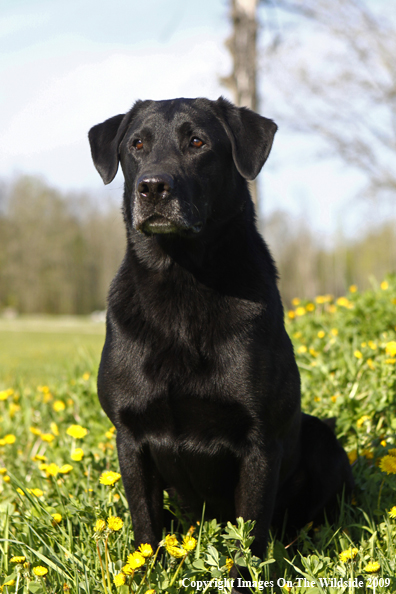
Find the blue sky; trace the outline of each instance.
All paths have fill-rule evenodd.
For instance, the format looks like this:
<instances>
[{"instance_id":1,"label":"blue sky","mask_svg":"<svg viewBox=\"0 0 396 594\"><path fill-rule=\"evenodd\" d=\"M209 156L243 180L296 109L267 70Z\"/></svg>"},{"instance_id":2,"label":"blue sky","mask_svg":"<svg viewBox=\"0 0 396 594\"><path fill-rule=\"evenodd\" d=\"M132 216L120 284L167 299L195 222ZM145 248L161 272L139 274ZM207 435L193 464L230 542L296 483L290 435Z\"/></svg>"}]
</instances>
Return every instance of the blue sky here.
<instances>
[{"instance_id":1,"label":"blue sky","mask_svg":"<svg viewBox=\"0 0 396 594\"><path fill-rule=\"evenodd\" d=\"M137 98L161 99L179 96L206 96L215 100L220 94L231 97L218 78L229 74L232 62L223 42L230 33L227 0L143 0L114 0L110 3L90 0L69 0L65 2L50 0L3 0L0 9L0 72L3 83L0 93L0 177L7 178L25 172L43 176L49 183L66 190L87 189L121 196L122 179L119 175L105 191L90 159L87 132L91 126L113 115L125 112ZM315 139L295 138L278 122L279 128L272 154L260 177L265 216L279 208L306 219L324 235L344 225L352 232L358 220L352 216L346 223L345 213L361 181L355 173L344 169L336 162L318 162L314 159Z\"/></svg>"}]
</instances>

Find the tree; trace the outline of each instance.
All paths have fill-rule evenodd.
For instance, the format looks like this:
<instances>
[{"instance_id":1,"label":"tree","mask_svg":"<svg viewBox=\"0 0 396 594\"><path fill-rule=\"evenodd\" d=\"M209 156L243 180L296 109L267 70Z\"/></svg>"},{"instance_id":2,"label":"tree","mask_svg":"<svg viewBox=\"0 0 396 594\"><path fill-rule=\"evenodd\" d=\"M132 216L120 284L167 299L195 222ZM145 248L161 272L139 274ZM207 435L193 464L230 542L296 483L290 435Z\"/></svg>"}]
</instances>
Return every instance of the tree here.
<instances>
[{"instance_id":1,"label":"tree","mask_svg":"<svg viewBox=\"0 0 396 594\"><path fill-rule=\"evenodd\" d=\"M383 12L388 4L377 5L371 4L378 12L372 12L364 0L278 0L276 5L286 16L283 30L273 31L271 43L267 44L261 67L265 69L267 84L278 91L272 97L272 113L297 132L317 134L321 139L326 155L336 156L360 172L365 180L364 194L371 197L394 197L396 192L396 23L394 15ZM265 1L268 11L273 4Z\"/></svg>"}]
</instances>

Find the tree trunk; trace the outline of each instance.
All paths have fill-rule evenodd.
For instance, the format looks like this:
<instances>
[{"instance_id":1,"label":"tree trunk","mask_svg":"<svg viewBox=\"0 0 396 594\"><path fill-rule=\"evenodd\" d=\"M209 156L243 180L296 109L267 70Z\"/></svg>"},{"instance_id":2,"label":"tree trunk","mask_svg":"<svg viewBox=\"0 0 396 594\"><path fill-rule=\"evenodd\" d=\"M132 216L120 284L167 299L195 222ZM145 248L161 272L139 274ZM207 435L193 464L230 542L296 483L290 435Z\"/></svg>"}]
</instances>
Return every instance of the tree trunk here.
<instances>
[{"instance_id":1,"label":"tree trunk","mask_svg":"<svg viewBox=\"0 0 396 594\"><path fill-rule=\"evenodd\" d=\"M257 96L257 50L256 46L257 40L257 10L258 0L231 0L231 16L233 28L231 37L227 40L226 44L232 56L233 62L233 71L229 77L225 78L221 81L230 88L234 96L234 102L239 106L245 106L257 112L258 103ZM253 200L257 207L257 191L256 182L251 182L250 187Z\"/></svg>"}]
</instances>

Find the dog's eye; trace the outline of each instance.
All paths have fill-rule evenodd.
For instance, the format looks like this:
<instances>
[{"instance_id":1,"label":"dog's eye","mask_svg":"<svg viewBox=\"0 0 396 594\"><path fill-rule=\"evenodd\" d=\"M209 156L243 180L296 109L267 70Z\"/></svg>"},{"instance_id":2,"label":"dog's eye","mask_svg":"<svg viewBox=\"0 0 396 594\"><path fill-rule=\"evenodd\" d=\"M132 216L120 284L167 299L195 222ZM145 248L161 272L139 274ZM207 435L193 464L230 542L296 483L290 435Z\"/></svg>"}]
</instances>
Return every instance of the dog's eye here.
<instances>
[{"instance_id":1,"label":"dog's eye","mask_svg":"<svg viewBox=\"0 0 396 594\"><path fill-rule=\"evenodd\" d=\"M133 146L136 150L140 150L143 149L143 142L140 138L133 141Z\"/></svg>"},{"instance_id":2,"label":"dog's eye","mask_svg":"<svg viewBox=\"0 0 396 594\"><path fill-rule=\"evenodd\" d=\"M195 148L201 148L204 144L204 143L201 139L197 137L193 137L190 142L190 146L194 147Z\"/></svg>"}]
</instances>

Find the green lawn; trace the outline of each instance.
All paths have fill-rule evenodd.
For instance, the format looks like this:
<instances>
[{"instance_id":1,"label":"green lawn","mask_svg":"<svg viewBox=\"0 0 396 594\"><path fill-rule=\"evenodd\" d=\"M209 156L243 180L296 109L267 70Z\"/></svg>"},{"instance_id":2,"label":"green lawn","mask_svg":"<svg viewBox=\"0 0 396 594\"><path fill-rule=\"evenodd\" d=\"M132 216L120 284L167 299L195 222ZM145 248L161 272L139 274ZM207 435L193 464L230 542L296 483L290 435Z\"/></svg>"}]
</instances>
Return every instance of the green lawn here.
<instances>
[{"instance_id":1,"label":"green lawn","mask_svg":"<svg viewBox=\"0 0 396 594\"><path fill-rule=\"evenodd\" d=\"M104 340L104 324L92 321L83 317L59 316L22 316L12 320L0 320L0 389L11 383L38 384L69 376L75 372L76 368L83 368L86 363L91 367L98 364L100 355Z\"/></svg>"},{"instance_id":2,"label":"green lawn","mask_svg":"<svg viewBox=\"0 0 396 594\"><path fill-rule=\"evenodd\" d=\"M198 581L203 594L230 593L228 577L232 563L248 566L253 592L313 594L396 593L396 278L390 277L385 283L361 293L353 286L346 297L335 300L330 296L319 296L311 302L295 300L294 309L286 314L286 326L293 343L301 374L303 409L322 418L337 417L337 435L348 453L355 480L353 501L343 502L337 519L331 524L305 527L291 543L273 533L265 559L254 558L250 552L250 523L224 526L211 517L193 525L166 495L164 505L174 511L174 525L156 554L136 552L131 522L121 482L115 444L115 432L98 403L95 378L104 336L104 326L79 318L24 318L0 321L0 592L7 594L132 594L196 594Z\"/></svg>"}]
</instances>

